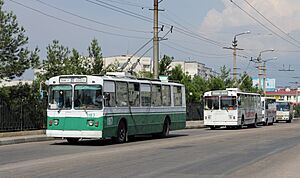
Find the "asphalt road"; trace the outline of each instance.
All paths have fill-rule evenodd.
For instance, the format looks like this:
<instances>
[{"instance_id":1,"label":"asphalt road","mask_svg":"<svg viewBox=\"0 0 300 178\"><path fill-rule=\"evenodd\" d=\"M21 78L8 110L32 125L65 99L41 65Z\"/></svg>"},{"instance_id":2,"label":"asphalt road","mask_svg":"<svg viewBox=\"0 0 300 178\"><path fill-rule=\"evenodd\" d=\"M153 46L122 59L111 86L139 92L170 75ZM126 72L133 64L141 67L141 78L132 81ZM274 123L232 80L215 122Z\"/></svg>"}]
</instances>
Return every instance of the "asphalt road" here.
<instances>
[{"instance_id":1,"label":"asphalt road","mask_svg":"<svg viewBox=\"0 0 300 178\"><path fill-rule=\"evenodd\" d=\"M290 124L280 123L270 126L252 129L244 129L236 130L222 129L218 130L200 129L184 130L172 132L170 138L160 139L153 139L150 137L140 137L131 142L124 144L112 144L109 140L103 141L84 141L77 145L69 145L63 140L0 146L0 177L273 177L300 177L300 121L296 121Z\"/></svg>"}]
</instances>

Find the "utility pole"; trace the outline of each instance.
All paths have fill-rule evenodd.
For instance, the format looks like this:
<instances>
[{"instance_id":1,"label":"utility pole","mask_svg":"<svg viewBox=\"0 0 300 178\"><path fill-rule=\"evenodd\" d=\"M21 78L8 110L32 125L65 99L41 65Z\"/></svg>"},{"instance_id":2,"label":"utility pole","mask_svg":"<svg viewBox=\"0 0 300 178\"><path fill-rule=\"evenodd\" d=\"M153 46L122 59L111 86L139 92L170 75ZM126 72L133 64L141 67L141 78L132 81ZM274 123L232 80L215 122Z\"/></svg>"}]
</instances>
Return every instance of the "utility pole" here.
<instances>
[{"instance_id":1,"label":"utility pole","mask_svg":"<svg viewBox=\"0 0 300 178\"><path fill-rule=\"evenodd\" d=\"M250 31L245 31L247 32L243 32L235 35L233 40L232 43L232 47L223 47L223 49L229 49L233 50L233 76L235 83L237 80L237 73L238 75L237 71L238 67L237 69L236 55L237 57L237 50L242 50L244 49L237 48L237 36L243 35L246 34L250 34Z\"/></svg>"},{"instance_id":2,"label":"utility pole","mask_svg":"<svg viewBox=\"0 0 300 178\"><path fill-rule=\"evenodd\" d=\"M237 68L236 59L237 51L236 53L237 47L237 42L236 37L235 35L234 40L232 43L233 49L233 73L234 81L238 80L237 79Z\"/></svg>"},{"instance_id":3,"label":"utility pole","mask_svg":"<svg viewBox=\"0 0 300 178\"><path fill-rule=\"evenodd\" d=\"M158 0L154 0L154 16L153 33L153 70L154 78L157 79L158 79L158 67L159 51L159 46L158 29L158 4L159 4Z\"/></svg>"},{"instance_id":4,"label":"utility pole","mask_svg":"<svg viewBox=\"0 0 300 178\"><path fill-rule=\"evenodd\" d=\"M267 68L266 67L266 63L271 60L275 60L278 58L276 57L273 58L265 60L261 60L263 61L263 65L262 68L263 66L262 70L264 71L264 77L263 81L264 89L264 96L266 96L266 84L267 76L266 72Z\"/></svg>"},{"instance_id":5,"label":"utility pole","mask_svg":"<svg viewBox=\"0 0 300 178\"><path fill-rule=\"evenodd\" d=\"M259 71L259 88L262 89L261 81L262 77L262 75L264 75L262 71L263 69L264 71L265 65L262 64L263 60L262 60L262 53L267 52L272 52L275 50L273 49L266 49L268 50L264 50L260 52L258 58L256 60L259 65L258 67ZM275 59L270 59L268 60L264 60L265 61L273 60ZM265 93L265 87L264 89L264 95ZM265 84L265 79L264 81L264 86Z\"/></svg>"}]
</instances>

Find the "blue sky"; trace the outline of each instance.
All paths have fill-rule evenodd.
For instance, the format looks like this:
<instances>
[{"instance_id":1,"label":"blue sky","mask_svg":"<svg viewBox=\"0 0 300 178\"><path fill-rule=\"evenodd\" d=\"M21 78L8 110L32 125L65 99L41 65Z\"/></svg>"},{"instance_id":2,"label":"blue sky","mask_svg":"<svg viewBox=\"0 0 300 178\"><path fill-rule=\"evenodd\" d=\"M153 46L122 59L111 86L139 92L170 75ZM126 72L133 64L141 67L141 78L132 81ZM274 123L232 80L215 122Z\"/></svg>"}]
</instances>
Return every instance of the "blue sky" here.
<instances>
[{"instance_id":1,"label":"blue sky","mask_svg":"<svg viewBox=\"0 0 300 178\"><path fill-rule=\"evenodd\" d=\"M293 0L251 0L247 1L272 22L286 33L284 34L266 21L242 0L233 1L251 15L260 21L274 32L264 29L261 25L249 17L236 6L227 0L163 0L160 4L160 8L165 10L160 12L159 21L166 26L164 31L160 33L162 37L169 28L168 25L174 25L174 32L167 36L168 40L162 41L160 45L160 54L173 56L176 60L196 60L218 70L223 64L232 69L232 51L224 50L221 46L230 46L234 35L238 33L250 30L251 34L238 37L238 47L246 49L238 54L249 58L238 57L238 66L241 72L245 71L256 77L258 73L254 63L249 62L250 57L257 57L260 51L273 48L275 52L262 53L264 59L279 57L276 61L267 62L268 69L267 73L268 77L277 78L277 85L293 85L288 82L296 81L293 77L300 76L298 69L299 63L298 59L299 55L300 27L299 21L300 15L300 2ZM17 15L19 23L26 29L31 49L37 46L41 49L40 57L45 58L46 54L46 46L56 39L65 46L76 49L83 55L87 54L87 47L93 38L97 38L102 48L103 56L108 56L133 53L152 37L152 11L148 10L153 4L153 0L45 0L21 0L13 0L26 6L52 16L48 17L42 14L19 5L9 0L5 0L5 7L6 11L12 11ZM106 3L117 6L140 15L141 18L147 17L151 20L142 20L102 7ZM82 19L47 6L43 2L88 19L99 22L96 23ZM290 64L294 72L282 72L278 70L283 68L283 63L287 69ZM53 18L57 18L89 28L85 29ZM29 72L24 77L29 78L33 75ZM273 32L293 43L283 40ZM152 57L152 49L147 55ZM295 41L285 34L289 34ZM115 35L106 34L111 33Z\"/></svg>"}]
</instances>

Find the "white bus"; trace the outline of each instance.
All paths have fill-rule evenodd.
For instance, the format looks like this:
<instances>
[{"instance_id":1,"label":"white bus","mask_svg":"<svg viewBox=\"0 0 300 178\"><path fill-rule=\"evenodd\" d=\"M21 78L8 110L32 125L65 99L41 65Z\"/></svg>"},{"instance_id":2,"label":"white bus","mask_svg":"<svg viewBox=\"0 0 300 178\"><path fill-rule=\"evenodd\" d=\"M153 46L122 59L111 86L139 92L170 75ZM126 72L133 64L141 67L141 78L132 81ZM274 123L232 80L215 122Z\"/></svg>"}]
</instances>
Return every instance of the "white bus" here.
<instances>
[{"instance_id":1,"label":"white bus","mask_svg":"<svg viewBox=\"0 0 300 178\"><path fill-rule=\"evenodd\" d=\"M291 123L294 117L293 108L293 104L291 102L281 101L277 101L277 108L276 115L276 119L277 123L279 121L286 121L287 123Z\"/></svg>"},{"instance_id":2,"label":"white bus","mask_svg":"<svg viewBox=\"0 0 300 178\"><path fill-rule=\"evenodd\" d=\"M255 93L250 93L242 92L235 88L229 88L225 90L222 90L205 92L204 97L204 104L205 102L204 111L204 125L210 127L211 129L220 128L221 126L242 128L245 125L252 127L257 127L257 123L261 123L262 117L261 102L260 95Z\"/></svg>"},{"instance_id":3,"label":"white bus","mask_svg":"<svg viewBox=\"0 0 300 178\"><path fill-rule=\"evenodd\" d=\"M119 143L127 141L128 136L132 136L140 134L153 134L163 136L169 135L169 130L184 129L186 124L186 116L185 87L181 84L169 82L164 82L156 80L137 79L128 77L106 76L74 75L55 76L49 80L49 103L47 113L47 127L46 134L50 137L55 137L66 138L69 143L76 143L80 139L88 139L92 138L97 139L108 138L112 138Z\"/></svg>"},{"instance_id":4,"label":"white bus","mask_svg":"<svg viewBox=\"0 0 300 178\"><path fill-rule=\"evenodd\" d=\"M272 97L261 97L262 111L262 124L266 126L267 125L273 125L274 122L276 122L276 99Z\"/></svg>"}]
</instances>

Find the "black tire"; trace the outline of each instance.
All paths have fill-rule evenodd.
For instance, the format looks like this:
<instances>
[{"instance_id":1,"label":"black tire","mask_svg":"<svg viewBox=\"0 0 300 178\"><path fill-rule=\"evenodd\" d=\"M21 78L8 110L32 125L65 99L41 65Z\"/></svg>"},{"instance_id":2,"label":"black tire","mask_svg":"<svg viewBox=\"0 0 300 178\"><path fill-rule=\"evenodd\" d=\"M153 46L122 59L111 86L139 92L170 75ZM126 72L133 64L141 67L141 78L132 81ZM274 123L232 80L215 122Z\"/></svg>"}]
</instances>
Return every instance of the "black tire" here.
<instances>
[{"instance_id":1,"label":"black tire","mask_svg":"<svg viewBox=\"0 0 300 178\"><path fill-rule=\"evenodd\" d=\"M241 125L237 126L238 129L242 129L244 125L244 115L242 116Z\"/></svg>"},{"instance_id":2,"label":"black tire","mask_svg":"<svg viewBox=\"0 0 300 178\"><path fill-rule=\"evenodd\" d=\"M215 130L217 128L214 126L210 126L211 131L212 130Z\"/></svg>"},{"instance_id":3,"label":"black tire","mask_svg":"<svg viewBox=\"0 0 300 178\"><path fill-rule=\"evenodd\" d=\"M291 123L293 121L290 119L285 122L287 123Z\"/></svg>"},{"instance_id":4,"label":"black tire","mask_svg":"<svg viewBox=\"0 0 300 178\"><path fill-rule=\"evenodd\" d=\"M270 125L274 125L274 118L272 118L272 123L271 121Z\"/></svg>"},{"instance_id":5,"label":"black tire","mask_svg":"<svg viewBox=\"0 0 300 178\"><path fill-rule=\"evenodd\" d=\"M255 122L249 126L251 127L249 128L257 128L258 127L257 122L257 115L255 118Z\"/></svg>"},{"instance_id":6,"label":"black tire","mask_svg":"<svg viewBox=\"0 0 300 178\"><path fill-rule=\"evenodd\" d=\"M266 120L263 124L263 126L268 126L268 119L266 119Z\"/></svg>"},{"instance_id":7,"label":"black tire","mask_svg":"<svg viewBox=\"0 0 300 178\"><path fill-rule=\"evenodd\" d=\"M66 138L68 142L68 143L73 145L78 144L79 138Z\"/></svg>"},{"instance_id":8,"label":"black tire","mask_svg":"<svg viewBox=\"0 0 300 178\"><path fill-rule=\"evenodd\" d=\"M126 124L124 121L120 121L119 126L118 124L117 136L118 137L114 138L114 141L117 143L124 143L128 140L128 136Z\"/></svg>"},{"instance_id":9,"label":"black tire","mask_svg":"<svg viewBox=\"0 0 300 178\"><path fill-rule=\"evenodd\" d=\"M165 119L163 127L163 130L161 134L161 137L168 137L169 135L170 127L170 123L169 119Z\"/></svg>"}]
</instances>

